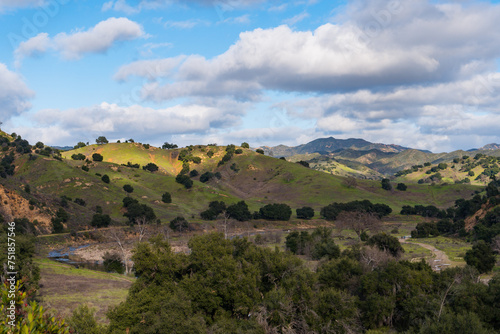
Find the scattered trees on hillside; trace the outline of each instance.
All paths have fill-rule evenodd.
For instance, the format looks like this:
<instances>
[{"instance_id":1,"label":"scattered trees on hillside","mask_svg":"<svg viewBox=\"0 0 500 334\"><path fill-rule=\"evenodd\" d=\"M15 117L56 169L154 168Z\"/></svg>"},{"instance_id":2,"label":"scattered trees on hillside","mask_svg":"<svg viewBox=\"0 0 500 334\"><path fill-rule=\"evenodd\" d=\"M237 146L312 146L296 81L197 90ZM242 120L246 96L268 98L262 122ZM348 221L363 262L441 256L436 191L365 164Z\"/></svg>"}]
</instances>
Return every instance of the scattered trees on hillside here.
<instances>
[{"instance_id":1,"label":"scattered trees on hillside","mask_svg":"<svg viewBox=\"0 0 500 334\"><path fill-rule=\"evenodd\" d=\"M108 175L106 174L102 176L101 179L104 183L110 183L110 179Z\"/></svg>"},{"instance_id":2,"label":"scattered trees on hillside","mask_svg":"<svg viewBox=\"0 0 500 334\"><path fill-rule=\"evenodd\" d=\"M247 142L243 142L240 146L243 148L249 149L250 147L248 143Z\"/></svg>"},{"instance_id":3,"label":"scattered trees on hillside","mask_svg":"<svg viewBox=\"0 0 500 334\"><path fill-rule=\"evenodd\" d=\"M230 161L234 154L236 149L235 145L231 144L226 147L226 153L220 161L219 160L218 166L220 166Z\"/></svg>"}]
</instances>

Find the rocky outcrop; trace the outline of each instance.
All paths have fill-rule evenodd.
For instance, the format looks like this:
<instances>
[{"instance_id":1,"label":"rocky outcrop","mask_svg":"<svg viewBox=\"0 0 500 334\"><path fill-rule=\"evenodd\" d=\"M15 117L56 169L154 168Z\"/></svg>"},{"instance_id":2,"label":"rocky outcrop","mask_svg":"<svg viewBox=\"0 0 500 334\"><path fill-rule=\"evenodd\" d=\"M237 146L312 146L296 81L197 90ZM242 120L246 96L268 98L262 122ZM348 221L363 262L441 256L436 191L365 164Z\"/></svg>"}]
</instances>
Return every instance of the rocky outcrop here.
<instances>
[{"instance_id":1,"label":"rocky outcrop","mask_svg":"<svg viewBox=\"0 0 500 334\"><path fill-rule=\"evenodd\" d=\"M40 233L49 233L51 229L51 215L35 206L31 206L28 200L20 195L16 192L7 188L0 184L0 212L6 221L11 221L16 218L26 218L31 221L37 220L36 227Z\"/></svg>"}]
</instances>

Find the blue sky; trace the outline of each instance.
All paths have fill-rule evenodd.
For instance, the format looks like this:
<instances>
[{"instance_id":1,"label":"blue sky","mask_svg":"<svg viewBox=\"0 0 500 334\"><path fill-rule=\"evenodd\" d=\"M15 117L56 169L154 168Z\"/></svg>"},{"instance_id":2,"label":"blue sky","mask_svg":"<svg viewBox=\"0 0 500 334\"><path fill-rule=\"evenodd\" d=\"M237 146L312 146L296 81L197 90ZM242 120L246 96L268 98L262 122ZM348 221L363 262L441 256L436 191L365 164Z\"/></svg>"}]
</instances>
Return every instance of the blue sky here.
<instances>
[{"instance_id":1,"label":"blue sky","mask_svg":"<svg viewBox=\"0 0 500 334\"><path fill-rule=\"evenodd\" d=\"M114 0L110 1L70 0L0 0L0 119L4 131L17 133L33 142L40 140L49 145L74 145L77 141L92 142L101 134L112 140L133 138L137 141L158 145L166 141L182 145L214 143L223 144L249 142L252 146L285 144L298 145L320 137L361 138L375 142L391 143L438 152L473 148L500 141L500 67L500 7L496 1L357 0L353 1L298 0L286 2L259 0Z\"/></svg>"}]
</instances>

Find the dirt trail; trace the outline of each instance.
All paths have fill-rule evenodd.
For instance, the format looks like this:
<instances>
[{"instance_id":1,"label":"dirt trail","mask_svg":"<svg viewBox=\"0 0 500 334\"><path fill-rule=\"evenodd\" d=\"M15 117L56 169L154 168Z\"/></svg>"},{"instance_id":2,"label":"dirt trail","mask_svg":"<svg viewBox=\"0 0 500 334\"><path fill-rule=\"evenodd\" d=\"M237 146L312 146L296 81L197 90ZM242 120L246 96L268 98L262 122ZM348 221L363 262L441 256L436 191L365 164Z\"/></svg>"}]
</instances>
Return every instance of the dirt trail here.
<instances>
[{"instance_id":1,"label":"dirt trail","mask_svg":"<svg viewBox=\"0 0 500 334\"><path fill-rule=\"evenodd\" d=\"M413 244L419 245L419 246L429 250L433 253L434 257L434 258L428 261L432 268L434 270L438 271L447 267L450 267L452 262L451 261L447 255L442 251L438 249L431 245L427 244L412 242L410 243ZM402 243L407 243L407 239L400 239L399 241Z\"/></svg>"}]
</instances>

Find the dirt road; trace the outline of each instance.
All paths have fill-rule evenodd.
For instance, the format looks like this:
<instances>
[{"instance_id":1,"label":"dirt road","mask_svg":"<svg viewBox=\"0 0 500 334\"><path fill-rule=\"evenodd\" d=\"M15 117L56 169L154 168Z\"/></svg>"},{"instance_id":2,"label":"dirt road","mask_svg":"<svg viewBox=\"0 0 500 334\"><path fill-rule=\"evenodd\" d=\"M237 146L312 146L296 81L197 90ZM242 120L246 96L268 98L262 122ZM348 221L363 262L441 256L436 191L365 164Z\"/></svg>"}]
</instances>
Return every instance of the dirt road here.
<instances>
[{"instance_id":1,"label":"dirt road","mask_svg":"<svg viewBox=\"0 0 500 334\"><path fill-rule=\"evenodd\" d=\"M433 259L429 259L428 261L431 266L433 270L438 271L445 268L450 266L451 262L448 256L442 251L438 249L431 245L421 243L411 242L411 244L415 244L419 246L429 250L433 253L434 257ZM399 239L400 243L406 243L409 241L406 239Z\"/></svg>"}]
</instances>

